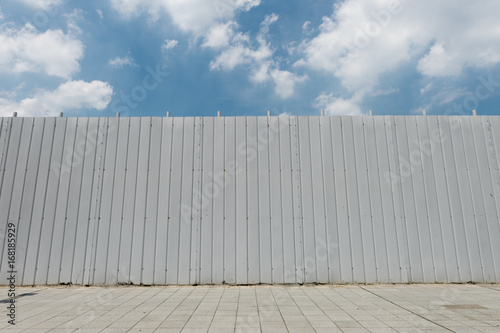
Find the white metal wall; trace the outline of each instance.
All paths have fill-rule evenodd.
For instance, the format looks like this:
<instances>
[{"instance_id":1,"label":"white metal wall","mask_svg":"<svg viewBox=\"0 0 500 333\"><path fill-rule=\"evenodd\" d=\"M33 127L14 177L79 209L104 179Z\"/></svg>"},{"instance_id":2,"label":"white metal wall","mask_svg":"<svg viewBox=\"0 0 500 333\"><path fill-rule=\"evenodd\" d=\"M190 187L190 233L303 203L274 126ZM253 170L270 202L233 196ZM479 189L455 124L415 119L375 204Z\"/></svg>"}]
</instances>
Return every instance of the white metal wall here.
<instances>
[{"instance_id":1,"label":"white metal wall","mask_svg":"<svg viewBox=\"0 0 500 333\"><path fill-rule=\"evenodd\" d=\"M18 283L23 285L70 284L198 284L319 283L500 282L500 172L500 117L392 116L347 117L98 118L0 118L0 284L7 284L6 226L9 221L17 225L17 259Z\"/></svg>"}]
</instances>

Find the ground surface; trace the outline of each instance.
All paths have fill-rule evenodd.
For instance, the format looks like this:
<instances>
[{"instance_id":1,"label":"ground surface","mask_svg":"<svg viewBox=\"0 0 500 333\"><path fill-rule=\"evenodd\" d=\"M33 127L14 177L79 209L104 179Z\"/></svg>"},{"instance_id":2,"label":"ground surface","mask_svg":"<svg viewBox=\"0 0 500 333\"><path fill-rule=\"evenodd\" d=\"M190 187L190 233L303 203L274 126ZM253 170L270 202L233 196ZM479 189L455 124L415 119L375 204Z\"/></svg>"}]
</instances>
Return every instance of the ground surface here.
<instances>
[{"instance_id":1,"label":"ground surface","mask_svg":"<svg viewBox=\"0 0 500 333\"><path fill-rule=\"evenodd\" d=\"M11 332L217 332L433 332L500 332L500 285L406 285L402 286L307 286L205 287L122 287L110 288L60 287L18 288L17 292L20 296L16 301L16 326L7 324L7 287L0 288L0 307L4 313L0 317L0 331Z\"/></svg>"}]
</instances>

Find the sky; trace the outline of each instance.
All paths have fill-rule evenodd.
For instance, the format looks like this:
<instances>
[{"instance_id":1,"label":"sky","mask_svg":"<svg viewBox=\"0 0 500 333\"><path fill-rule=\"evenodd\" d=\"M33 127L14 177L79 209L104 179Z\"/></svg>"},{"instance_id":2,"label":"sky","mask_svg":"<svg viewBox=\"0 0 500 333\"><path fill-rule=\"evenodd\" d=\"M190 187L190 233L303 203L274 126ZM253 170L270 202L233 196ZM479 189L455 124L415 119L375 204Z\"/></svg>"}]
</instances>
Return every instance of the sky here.
<instances>
[{"instance_id":1,"label":"sky","mask_svg":"<svg viewBox=\"0 0 500 333\"><path fill-rule=\"evenodd\" d=\"M500 115L500 0L342 0L273 0L3 0L0 4L0 116L55 116L62 112L67 116L114 116L118 111L123 116L164 116L168 110L172 116L215 116L219 110L225 116L279 115L320 115L323 109L327 115L363 115L372 110L375 115L410 115L421 114L456 115L471 114L474 109L481 115Z\"/></svg>"}]
</instances>

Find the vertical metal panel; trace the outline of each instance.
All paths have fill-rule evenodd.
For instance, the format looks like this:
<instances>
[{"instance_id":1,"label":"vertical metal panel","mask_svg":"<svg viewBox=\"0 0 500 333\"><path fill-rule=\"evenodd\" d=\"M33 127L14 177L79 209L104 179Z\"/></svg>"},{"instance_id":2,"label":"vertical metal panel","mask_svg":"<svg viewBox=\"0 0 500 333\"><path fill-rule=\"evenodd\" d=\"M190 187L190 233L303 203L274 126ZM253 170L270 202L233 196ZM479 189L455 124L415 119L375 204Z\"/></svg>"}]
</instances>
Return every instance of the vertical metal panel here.
<instances>
[{"instance_id":1,"label":"vertical metal panel","mask_svg":"<svg viewBox=\"0 0 500 333\"><path fill-rule=\"evenodd\" d=\"M120 243L122 235L123 213L126 205L124 201L127 170L127 159L130 134L130 118L118 118L118 120L110 124L110 127L116 131L118 140L117 144L116 161L114 168L113 197L110 209L111 213L109 224L109 244L107 244L107 258L105 278L105 283L112 285L129 278L123 276L119 270L119 265Z\"/></svg>"},{"instance_id":2,"label":"vertical metal panel","mask_svg":"<svg viewBox=\"0 0 500 333\"><path fill-rule=\"evenodd\" d=\"M208 284L212 282L212 263L213 239L213 212L212 193L214 190L213 176L214 154L214 117L204 118L203 143L203 159L202 176L201 180L202 184L202 207L201 230L201 237L200 254L201 258L200 267L200 283Z\"/></svg>"},{"instance_id":3,"label":"vertical metal panel","mask_svg":"<svg viewBox=\"0 0 500 333\"><path fill-rule=\"evenodd\" d=\"M482 251L477 231L473 208L472 195L470 187L470 181L468 175L468 169L467 165L461 126L462 118L456 118L450 123L451 139L453 146L455 158L455 164L457 171L459 192L460 196L460 203L463 213L466 242L464 245L468 248L472 277L473 281L477 279L484 280L484 263Z\"/></svg>"},{"instance_id":4,"label":"vertical metal panel","mask_svg":"<svg viewBox=\"0 0 500 333\"><path fill-rule=\"evenodd\" d=\"M48 284L49 280L58 282L56 277L49 277L50 267L51 252L54 239L54 233L60 230L55 231L55 226L61 224L61 220L56 220L56 214L59 192L62 182L61 175L68 177L66 173L67 169L64 167L64 148L66 136L67 122L68 118L57 118L56 122L51 163L47 190L45 199L44 210L42 220L42 232L37 257L36 274L34 283L38 285ZM60 237L55 240L56 244L61 241ZM55 259L51 264L56 265Z\"/></svg>"},{"instance_id":5,"label":"vertical metal panel","mask_svg":"<svg viewBox=\"0 0 500 333\"><path fill-rule=\"evenodd\" d=\"M442 142L442 136L439 128L437 116L427 117L429 134L429 141L427 145L427 150L432 159L433 165L433 173L435 176L435 180L437 196L437 203L439 207L439 217L441 226L443 243L447 272L447 282L460 282L455 235L455 232L452 224L449 198L447 174L444 165Z\"/></svg>"},{"instance_id":6,"label":"vertical metal panel","mask_svg":"<svg viewBox=\"0 0 500 333\"><path fill-rule=\"evenodd\" d=\"M140 141L139 142L140 132L140 118L130 118L128 153L126 167L124 205L123 218L121 228L121 235L119 255L119 272L118 277L122 277L124 283L131 283L130 271L132 242L136 192L138 173L138 165L139 161L138 157Z\"/></svg>"},{"instance_id":7,"label":"vertical metal panel","mask_svg":"<svg viewBox=\"0 0 500 333\"><path fill-rule=\"evenodd\" d=\"M291 136L293 134L289 117L279 117L279 123L278 127L279 135L279 144L280 150L279 155L273 156L273 160L279 158L279 162L281 171L280 179L281 183L281 207L283 231L283 255L284 283L296 283L296 249L294 219L294 209L293 205L294 199L292 155Z\"/></svg>"},{"instance_id":8,"label":"vertical metal panel","mask_svg":"<svg viewBox=\"0 0 500 333\"><path fill-rule=\"evenodd\" d=\"M58 173L59 177L59 185L55 209L54 222L52 233L52 243L49 251L50 255L47 282L49 284L57 284L60 279L61 262L64 237L66 226L74 221L67 221L67 212L68 200L70 191L75 189L70 189L70 182L72 174L72 169L75 145L78 118L67 118L62 157L60 169Z\"/></svg>"},{"instance_id":9,"label":"vertical metal panel","mask_svg":"<svg viewBox=\"0 0 500 333\"><path fill-rule=\"evenodd\" d=\"M489 193L483 193L484 181L479 169L486 161L484 161L485 156L478 154L474 136L474 131L470 118L462 118L462 130L464 141L465 152L467 169L470 181L470 188L472 196L472 201L478 237L483 257L483 269L485 282L495 282L495 269L494 254L492 250L492 241L490 237L488 216L487 215L487 206L485 206L485 195L489 195ZM482 158L481 163L477 163L479 158Z\"/></svg>"},{"instance_id":10,"label":"vertical metal panel","mask_svg":"<svg viewBox=\"0 0 500 333\"><path fill-rule=\"evenodd\" d=\"M415 210L416 227L417 233L415 237L409 242L410 250L416 247L412 243L416 241L419 243L421 262L421 268L422 276L421 281L431 283L436 281L435 272L435 266L432 248L430 230L428 220L427 203L425 199L425 193L423 177L422 156L420 150L420 140L419 138L416 117L406 117L406 129L408 140L408 171L402 167L401 178L402 184L410 183L413 189ZM418 269L415 269L415 279L418 279ZM408 204L408 211L411 211L410 204Z\"/></svg>"},{"instance_id":11,"label":"vertical metal panel","mask_svg":"<svg viewBox=\"0 0 500 333\"><path fill-rule=\"evenodd\" d=\"M213 205L213 251L211 255L212 259L213 270L212 283L221 284L224 280L224 235L225 229L224 202L225 180L224 157L225 149L225 129L224 118L220 117L214 118L214 163L213 182L214 186Z\"/></svg>"},{"instance_id":12,"label":"vertical metal panel","mask_svg":"<svg viewBox=\"0 0 500 333\"><path fill-rule=\"evenodd\" d=\"M28 173L28 158L32 142L34 119L30 118L13 123L13 134L16 134L16 143L19 142L18 150L12 151L11 157L7 164L6 168L8 167L11 171L7 170L5 177L11 178L12 180L5 179L9 186L4 189L0 204L2 214L1 218L6 220L7 223L11 223L15 225L16 233L16 239L23 240L23 237L19 235L26 232L30 229L27 225L20 225L23 213L22 208L23 194L26 181L26 177ZM0 265L2 265L7 261L8 247L3 247L1 252L2 256L0 260ZM9 275L6 269L0 271L0 276L4 281ZM27 245L20 243L17 248L21 255ZM4 227L3 229L8 232L8 228ZM11 193L6 191L11 188ZM10 166L15 166L11 170ZM7 233L4 238L7 239Z\"/></svg>"},{"instance_id":13,"label":"vertical metal panel","mask_svg":"<svg viewBox=\"0 0 500 333\"><path fill-rule=\"evenodd\" d=\"M444 162L444 173L446 176L446 181L450 205L450 216L453 230L454 230L455 245L457 253L457 265L460 281L469 281L473 280L471 273L471 266L473 263L480 272L481 270L479 257L474 257L474 263L471 262L469 246L457 246L460 244L467 244L464 226L464 217L461 204L459 184L451 134L450 125L453 122L452 118L440 116L438 120L440 131L440 139Z\"/></svg>"},{"instance_id":14,"label":"vertical metal panel","mask_svg":"<svg viewBox=\"0 0 500 333\"><path fill-rule=\"evenodd\" d=\"M302 200L301 181L300 158L300 145L299 134L298 117L290 117L291 156L292 172L292 188L293 198L292 202L293 212L293 219L295 242L294 241L295 251L295 258L296 260L294 269L295 279L295 283L304 283L305 279L305 247L303 233L303 209Z\"/></svg>"},{"instance_id":15,"label":"vertical metal panel","mask_svg":"<svg viewBox=\"0 0 500 333\"><path fill-rule=\"evenodd\" d=\"M352 271L353 275L353 281L357 283L366 283L365 272L364 246L362 236L358 187L358 172L356 164L355 156L354 135L360 135L360 133L355 133L353 126L353 117L342 117L342 128L344 147L346 184L347 188L348 214L349 234L351 242Z\"/></svg>"},{"instance_id":16,"label":"vertical metal panel","mask_svg":"<svg viewBox=\"0 0 500 333\"><path fill-rule=\"evenodd\" d=\"M392 196L394 207L394 221L396 233L396 242L399 252L400 280L396 278L395 282L403 282L408 281L409 276L408 253L407 236L404 215L404 207L401 192L401 182L391 179L391 184L393 193ZM400 172L399 159L399 151L396 133L396 125L395 120L397 117L386 117L386 130L388 141L389 165L389 170L394 173Z\"/></svg>"},{"instance_id":17,"label":"vertical metal panel","mask_svg":"<svg viewBox=\"0 0 500 333\"><path fill-rule=\"evenodd\" d=\"M236 277L236 241L237 237L236 226L236 178L241 169L236 163L236 125L235 118L224 118L225 124L224 157L224 222L224 275L224 281L229 284L235 284L237 280Z\"/></svg>"},{"instance_id":18,"label":"vertical metal panel","mask_svg":"<svg viewBox=\"0 0 500 333\"><path fill-rule=\"evenodd\" d=\"M337 218L336 195L335 189L336 189L334 176L335 170L333 160L332 133L330 118L322 116L320 121L322 165L323 179L323 198L320 197L319 200L323 199L325 212L326 228L324 249L327 260L328 268L328 281L341 281L340 270L339 236L337 226L338 222Z\"/></svg>"},{"instance_id":19,"label":"vertical metal panel","mask_svg":"<svg viewBox=\"0 0 500 333\"><path fill-rule=\"evenodd\" d=\"M142 257L143 266L141 283L147 285L152 285L154 281L155 252L157 224L165 221L158 216L159 187L162 133L162 118L153 118L151 124L151 134L149 148L150 152L149 157L148 180L146 212L144 227L144 241Z\"/></svg>"},{"instance_id":20,"label":"vertical metal panel","mask_svg":"<svg viewBox=\"0 0 500 333\"><path fill-rule=\"evenodd\" d=\"M268 117L258 117L257 121L258 135L257 133L258 185L258 194L259 198L258 202L259 212L259 240L260 246L259 250L260 256L260 282L267 283L272 283L272 235L270 209L270 177L269 154L269 136Z\"/></svg>"},{"instance_id":21,"label":"vertical metal panel","mask_svg":"<svg viewBox=\"0 0 500 333\"><path fill-rule=\"evenodd\" d=\"M365 281L373 281L377 279L375 262L375 249L373 236L372 217L370 206L370 196L368 177L368 173L365 142L365 132L364 117L355 117L353 121L355 155L358 184L359 210L359 216L361 227L361 237L363 244L363 252L365 276Z\"/></svg>"},{"instance_id":22,"label":"vertical metal panel","mask_svg":"<svg viewBox=\"0 0 500 333\"><path fill-rule=\"evenodd\" d=\"M311 117L309 122L311 157L311 163L313 212L313 218L315 237L315 244L316 264L317 278L316 282L325 283L329 282L329 269L327 239L326 220L325 203L324 199L325 195L325 182L323 176L324 162L323 160L321 134L320 117ZM314 160L312 156L318 156Z\"/></svg>"},{"instance_id":23,"label":"vertical metal panel","mask_svg":"<svg viewBox=\"0 0 500 333\"><path fill-rule=\"evenodd\" d=\"M93 281L95 274L95 268L96 250L98 238L99 220L99 214L102 201L103 173L104 173L106 148L106 140L108 133L108 118L100 118L96 133L91 135L95 136L96 148L96 155L94 167L94 178L91 201L90 205L89 222L87 237L83 275L84 283L90 285L94 283Z\"/></svg>"},{"instance_id":24,"label":"vertical metal panel","mask_svg":"<svg viewBox=\"0 0 500 333\"><path fill-rule=\"evenodd\" d=\"M104 284L106 281L106 274L107 270L109 245L111 236L110 232L112 215L112 206L114 195L114 189L116 169L118 153L118 136L119 130L118 126L120 118L110 118L107 127L104 146L105 146L104 163L104 167L102 171L103 177L100 204L98 208L98 218L97 233L94 264L94 270L92 279L94 284Z\"/></svg>"},{"instance_id":25,"label":"vertical metal panel","mask_svg":"<svg viewBox=\"0 0 500 333\"><path fill-rule=\"evenodd\" d=\"M311 164L312 163L311 146L311 137L309 125L310 121L310 117L298 117L299 136L300 176L301 197L302 217L302 229L304 244L304 256L305 282L308 283L318 281L317 270L316 243L316 232L314 223L315 219L314 214L313 180Z\"/></svg>"},{"instance_id":26,"label":"vertical metal panel","mask_svg":"<svg viewBox=\"0 0 500 333\"><path fill-rule=\"evenodd\" d=\"M388 256L384 220L381 190L381 182L386 181L383 177L384 173L380 172L378 158L378 148L374 117L367 117L365 123L365 135L367 154L368 173L372 215L374 244L375 266L377 281L386 283L390 281L388 269Z\"/></svg>"},{"instance_id":27,"label":"vertical metal panel","mask_svg":"<svg viewBox=\"0 0 500 333\"><path fill-rule=\"evenodd\" d=\"M195 119L194 155L193 168L193 194L191 212L192 213L191 222L192 233L191 238L190 278L191 283L199 283L200 251L201 244L200 237L201 216L202 192L202 185L201 180L203 164L202 154L203 152L203 119L199 117ZM165 243L164 239L159 242Z\"/></svg>"},{"instance_id":28,"label":"vertical metal panel","mask_svg":"<svg viewBox=\"0 0 500 333\"><path fill-rule=\"evenodd\" d=\"M160 175L158 180L159 186L158 211L158 217L156 234L155 261L155 273L154 284L166 284L167 254L168 234L170 210L171 173L172 161L173 124L173 118L169 117L163 119L163 124L161 150ZM198 221L201 216L200 208L196 207L198 216ZM197 173L201 173L201 168L199 165Z\"/></svg>"},{"instance_id":29,"label":"vertical metal panel","mask_svg":"<svg viewBox=\"0 0 500 333\"><path fill-rule=\"evenodd\" d=\"M88 122L85 145L81 198L92 198L89 200L80 200L74 254L74 259L72 267L72 275L71 282L78 284L89 283L85 279L86 275L90 272L90 267L86 266L87 260L87 250L90 248L89 243L93 236L94 231L91 227L94 220L91 214L93 205L97 198L98 190L97 186L99 178L99 165L102 155L99 144L103 140L98 140L103 136L98 134L103 131L103 127L99 125L103 122L98 118L90 118Z\"/></svg>"},{"instance_id":30,"label":"vertical metal panel","mask_svg":"<svg viewBox=\"0 0 500 333\"><path fill-rule=\"evenodd\" d=\"M139 142L137 179L133 228L130 271L130 281L135 284L142 284L143 261L144 239L145 235L144 230L147 218L146 213L146 206L148 202L148 194L150 166L149 164L150 158L152 119L148 117L141 119Z\"/></svg>"},{"instance_id":31,"label":"vertical metal panel","mask_svg":"<svg viewBox=\"0 0 500 333\"><path fill-rule=\"evenodd\" d=\"M192 209L193 183L194 159L194 149L195 145L194 140L195 136L194 123L195 118L185 118L184 125L184 134L182 156L182 172L180 177L181 183L181 191L180 195L181 205L180 209L179 230L178 279L178 284L190 284L190 279L191 239Z\"/></svg>"},{"instance_id":32,"label":"vertical metal panel","mask_svg":"<svg viewBox=\"0 0 500 333\"><path fill-rule=\"evenodd\" d=\"M400 273L401 268L400 263L399 249L397 239L395 227L395 218L393 198L393 178L398 175L390 168L388 147L392 145L388 138L387 132L386 117L375 117L375 127L379 167L381 180L380 180L384 227L384 234L386 243L387 259L388 267L383 267L388 271L389 282L401 282Z\"/></svg>"},{"instance_id":33,"label":"vertical metal panel","mask_svg":"<svg viewBox=\"0 0 500 333\"><path fill-rule=\"evenodd\" d=\"M352 268L353 270L352 261L351 243L350 239L348 215L347 189L346 180L346 168L344 156L344 145L342 119L341 117L331 117L332 126L331 130L333 143L333 153L335 176L336 205L337 207L337 225L339 237L339 243L338 243L340 259L340 282L344 283L345 282L353 281Z\"/></svg>"},{"instance_id":34,"label":"vertical metal panel","mask_svg":"<svg viewBox=\"0 0 500 333\"><path fill-rule=\"evenodd\" d=\"M248 230L247 207L247 165L246 161L247 149L247 144L246 135L247 131L246 122L246 117L239 117L235 119L236 123L236 161L239 171L236 176L236 246L235 250L236 254L236 283L241 284L248 284Z\"/></svg>"},{"instance_id":35,"label":"vertical metal panel","mask_svg":"<svg viewBox=\"0 0 500 333\"><path fill-rule=\"evenodd\" d=\"M33 130L31 142L30 153L28 157L28 163L26 167L26 175L22 198L21 207L21 211L18 224L19 226L17 241L21 246L17 248L17 263L18 267L25 267L26 258L28 251L29 240L32 229L32 220L35 196L40 163L45 120L44 118L36 118L33 124ZM21 280L25 279L25 270L20 278ZM69 263L72 263L72 258L70 258Z\"/></svg>"},{"instance_id":36,"label":"vertical metal panel","mask_svg":"<svg viewBox=\"0 0 500 333\"><path fill-rule=\"evenodd\" d=\"M500 134L500 117L269 117L169 118L0 118L0 225L2 253L0 278L6 281L6 227L9 220L17 224L18 284L186 284L325 283L500 282L500 200Z\"/></svg>"},{"instance_id":37,"label":"vertical metal panel","mask_svg":"<svg viewBox=\"0 0 500 333\"><path fill-rule=\"evenodd\" d=\"M270 213L270 223L271 241L272 247L271 251L272 255L271 259L272 263L272 283L285 283L284 272L284 238L282 202L282 186L281 175L282 173L280 161L280 121L284 117L268 117L269 127L268 133L269 149L269 169Z\"/></svg>"},{"instance_id":38,"label":"vertical metal panel","mask_svg":"<svg viewBox=\"0 0 500 333\"><path fill-rule=\"evenodd\" d=\"M247 117L247 148L246 152L247 162L247 200L248 240L248 284L255 284L260 282L260 260L261 256L260 249L260 236L259 232L260 226L258 188L259 190L258 175L258 132L257 117Z\"/></svg>"},{"instance_id":39,"label":"vertical metal panel","mask_svg":"<svg viewBox=\"0 0 500 333\"><path fill-rule=\"evenodd\" d=\"M409 133L406 124L406 117L398 117L396 120L396 133L398 141L399 161L400 168L397 172L400 178L401 184L403 204L405 209L405 215L407 235L417 235L414 237L408 237L408 249L409 263L410 281L423 281L422 262L420 243L415 204L414 190L412 180L412 164L410 160L411 153L409 147L408 141L414 139Z\"/></svg>"},{"instance_id":40,"label":"vertical metal panel","mask_svg":"<svg viewBox=\"0 0 500 333\"><path fill-rule=\"evenodd\" d=\"M491 246L491 250L493 262L493 272L487 282L496 282L495 277L500 274L500 267L498 263L500 259L500 242L496 241L500 238L499 222L497 208L495 202L491 173L488 150L483 131L482 120L482 116L474 119L470 119L472 128L474 148L475 152L477 158L473 162L475 168L477 162L477 168L479 176L480 193L476 201L479 206L481 203L484 208L484 215L487 232Z\"/></svg>"}]
</instances>

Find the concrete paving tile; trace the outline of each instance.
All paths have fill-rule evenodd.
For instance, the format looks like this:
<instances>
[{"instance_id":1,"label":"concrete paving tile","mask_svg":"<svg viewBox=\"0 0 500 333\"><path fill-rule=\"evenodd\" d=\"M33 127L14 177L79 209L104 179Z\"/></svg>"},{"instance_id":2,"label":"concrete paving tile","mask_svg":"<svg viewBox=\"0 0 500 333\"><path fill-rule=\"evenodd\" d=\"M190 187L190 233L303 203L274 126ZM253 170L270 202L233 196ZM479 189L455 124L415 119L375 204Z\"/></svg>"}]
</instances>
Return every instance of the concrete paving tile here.
<instances>
[{"instance_id":1,"label":"concrete paving tile","mask_svg":"<svg viewBox=\"0 0 500 333\"><path fill-rule=\"evenodd\" d=\"M453 331L466 333L491 332L500 332L500 320L497 315L500 310L500 294L479 286L416 285L412 286L395 286L348 286L279 286L235 287L220 286L180 287L169 287L71 288L45 288L32 297L23 309L24 318L14 330L46 332L53 329L66 332L81 331L123 332L131 329L137 331L179 332L183 329L194 331L236 330L245 332L262 330L300 332L322 331L339 332L337 327L320 327L338 324L344 331L355 332L371 331L375 333L398 332L449 332L429 321L435 321ZM439 304L464 305L481 305L485 309L446 309ZM104 290L113 297L104 304L92 303ZM453 293L455 298L451 304L440 298L444 291ZM0 323L0 331L13 331L4 323ZM426 319L417 316L409 311L417 313Z\"/></svg>"},{"instance_id":2,"label":"concrete paving tile","mask_svg":"<svg viewBox=\"0 0 500 333\"><path fill-rule=\"evenodd\" d=\"M336 328L338 327L334 322L330 321L311 321L310 324L315 328Z\"/></svg>"},{"instance_id":3,"label":"concrete paving tile","mask_svg":"<svg viewBox=\"0 0 500 333\"><path fill-rule=\"evenodd\" d=\"M342 330L338 328L334 327L329 327L327 328L315 328L316 333L342 333Z\"/></svg>"},{"instance_id":4,"label":"concrete paving tile","mask_svg":"<svg viewBox=\"0 0 500 333\"><path fill-rule=\"evenodd\" d=\"M182 328L186 325L187 321L165 321L159 325L159 328Z\"/></svg>"},{"instance_id":5,"label":"concrete paving tile","mask_svg":"<svg viewBox=\"0 0 500 333\"><path fill-rule=\"evenodd\" d=\"M239 328L237 327L234 332L237 333L261 333L261 332L260 328L251 328L241 327Z\"/></svg>"},{"instance_id":6,"label":"concrete paving tile","mask_svg":"<svg viewBox=\"0 0 500 333\"><path fill-rule=\"evenodd\" d=\"M215 321L211 323L210 328L210 329L215 328L234 328L235 326L235 322L227 321Z\"/></svg>"},{"instance_id":7,"label":"concrete paving tile","mask_svg":"<svg viewBox=\"0 0 500 333\"><path fill-rule=\"evenodd\" d=\"M368 333L371 332L363 328L341 328L341 331L344 333Z\"/></svg>"},{"instance_id":8,"label":"concrete paving tile","mask_svg":"<svg viewBox=\"0 0 500 333\"><path fill-rule=\"evenodd\" d=\"M288 331L291 333L312 333L317 332L311 327L287 327Z\"/></svg>"}]
</instances>

